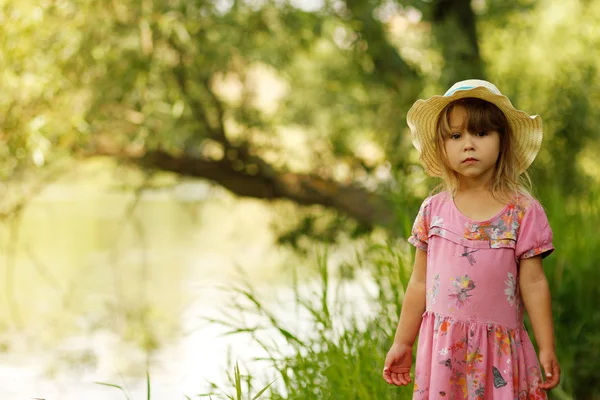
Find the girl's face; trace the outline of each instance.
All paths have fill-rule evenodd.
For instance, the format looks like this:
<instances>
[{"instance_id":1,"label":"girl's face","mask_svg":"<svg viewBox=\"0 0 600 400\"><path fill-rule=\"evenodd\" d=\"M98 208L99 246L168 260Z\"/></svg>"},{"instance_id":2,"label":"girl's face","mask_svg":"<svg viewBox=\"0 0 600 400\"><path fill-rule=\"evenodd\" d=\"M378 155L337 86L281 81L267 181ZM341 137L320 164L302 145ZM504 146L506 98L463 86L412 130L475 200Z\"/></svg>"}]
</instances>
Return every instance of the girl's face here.
<instances>
[{"instance_id":1,"label":"girl's face","mask_svg":"<svg viewBox=\"0 0 600 400\"><path fill-rule=\"evenodd\" d=\"M469 132L467 120L468 116L466 109L458 104L452 110L449 115L450 132L444 138L444 145L450 168L459 174L461 178L461 184L465 184L469 186L488 183L493 177L499 155L500 147L500 136L498 132L494 130L490 130L482 132Z\"/></svg>"}]
</instances>

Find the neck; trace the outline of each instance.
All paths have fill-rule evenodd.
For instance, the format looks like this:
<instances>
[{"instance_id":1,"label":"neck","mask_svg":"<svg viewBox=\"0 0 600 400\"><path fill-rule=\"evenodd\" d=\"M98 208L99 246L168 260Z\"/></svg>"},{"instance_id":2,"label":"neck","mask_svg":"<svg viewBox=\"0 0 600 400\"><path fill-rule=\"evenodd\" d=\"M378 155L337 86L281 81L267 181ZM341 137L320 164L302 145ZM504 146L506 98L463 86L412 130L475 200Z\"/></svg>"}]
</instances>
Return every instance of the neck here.
<instances>
[{"instance_id":1,"label":"neck","mask_svg":"<svg viewBox=\"0 0 600 400\"><path fill-rule=\"evenodd\" d=\"M457 174L458 184L457 191L462 192L462 191L475 192L491 192L491 183L493 179L495 172L495 168L486 170L483 174L473 177Z\"/></svg>"},{"instance_id":2,"label":"neck","mask_svg":"<svg viewBox=\"0 0 600 400\"><path fill-rule=\"evenodd\" d=\"M458 191L461 192L487 192L491 191L491 179L472 179L463 177L459 180Z\"/></svg>"}]
</instances>

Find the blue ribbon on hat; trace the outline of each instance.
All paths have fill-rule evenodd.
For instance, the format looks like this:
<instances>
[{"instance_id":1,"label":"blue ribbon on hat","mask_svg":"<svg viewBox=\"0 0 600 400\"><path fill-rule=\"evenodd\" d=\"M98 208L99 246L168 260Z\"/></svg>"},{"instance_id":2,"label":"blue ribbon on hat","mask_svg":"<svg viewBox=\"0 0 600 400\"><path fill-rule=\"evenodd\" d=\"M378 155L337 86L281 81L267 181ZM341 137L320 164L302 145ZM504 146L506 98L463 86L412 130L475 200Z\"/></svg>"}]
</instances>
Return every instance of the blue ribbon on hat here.
<instances>
[{"instance_id":1,"label":"blue ribbon on hat","mask_svg":"<svg viewBox=\"0 0 600 400\"><path fill-rule=\"evenodd\" d=\"M459 87L445 93L444 97L446 97L450 96L454 93L459 90L466 90L475 88L475 86L463 86Z\"/></svg>"}]
</instances>

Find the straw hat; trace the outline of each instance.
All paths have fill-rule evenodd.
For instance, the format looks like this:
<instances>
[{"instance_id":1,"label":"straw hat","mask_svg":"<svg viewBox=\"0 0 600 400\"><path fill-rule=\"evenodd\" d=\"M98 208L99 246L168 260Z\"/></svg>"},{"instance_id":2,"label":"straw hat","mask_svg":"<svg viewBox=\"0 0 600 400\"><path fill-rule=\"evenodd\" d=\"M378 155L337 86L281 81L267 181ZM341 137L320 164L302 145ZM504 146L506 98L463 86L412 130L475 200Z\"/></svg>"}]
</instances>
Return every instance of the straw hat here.
<instances>
[{"instance_id":1,"label":"straw hat","mask_svg":"<svg viewBox=\"0 0 600 400\"><path fill-rule=\"evenodd\" d=\"M420 154L420 160L427 173L432 176L442 176L439 157L436 152L436 127L440 113L447 105L456 100L466 98L478 98L494 104L504 113L512 130L515 151L517 156L519 173L524 172L532 163L540 149L543 136L543 129L541 117L537 115L529 116L526 112L515 109L508 98L501 93L496 86L489 82L482 80L473 79L457 82L442 96L436 95L426 100L418 99L407 113L407 122L410 129L413 143Z\"/></svg>"}]
</instances>

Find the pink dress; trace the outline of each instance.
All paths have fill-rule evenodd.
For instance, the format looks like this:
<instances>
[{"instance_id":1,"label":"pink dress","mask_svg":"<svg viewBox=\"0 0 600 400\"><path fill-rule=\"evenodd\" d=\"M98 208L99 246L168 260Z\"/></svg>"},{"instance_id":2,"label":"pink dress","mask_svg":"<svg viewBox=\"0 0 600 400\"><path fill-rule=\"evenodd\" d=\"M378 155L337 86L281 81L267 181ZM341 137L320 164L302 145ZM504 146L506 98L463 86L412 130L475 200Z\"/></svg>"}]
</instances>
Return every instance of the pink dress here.
<instances>
[{"instance_id":1,"label":"pink dress","mask_svg":"<svg viewBox=\"0 0 600 400\"><path fill-rule=\"evenodd\" d=\"M534 198L519 194L496 216L486 221L475 221L466 217L457 208L447 191L425 199L416 218L409 243L427 252L426 308L419 334L413 399L477 399L488 400L547 399L546 392L536 386L541 380L541 373L536 353L523 324L524 307L519 289L519 260L539 255L547 256L554 250L551 230L544 210Z\"/></svg>"}]
</instances>

